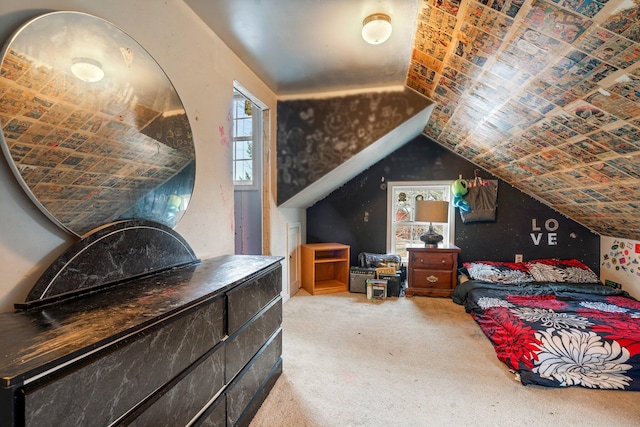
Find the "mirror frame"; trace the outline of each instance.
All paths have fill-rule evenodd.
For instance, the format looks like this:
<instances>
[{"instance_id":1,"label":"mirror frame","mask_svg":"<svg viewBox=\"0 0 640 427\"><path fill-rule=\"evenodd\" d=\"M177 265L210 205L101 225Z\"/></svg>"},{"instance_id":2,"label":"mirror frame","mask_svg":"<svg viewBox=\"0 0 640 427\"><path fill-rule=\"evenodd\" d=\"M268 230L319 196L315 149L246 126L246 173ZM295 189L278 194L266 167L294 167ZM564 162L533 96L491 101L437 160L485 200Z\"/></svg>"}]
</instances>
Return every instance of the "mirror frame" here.
<instances>
[{"instance_id":1,"label":"mirror frame","mask_svg":"<svg viewBox=\"0 0 640 427\"><path fill-rule=\"evenodd\" d=\"M60 11L37 16L22 25L5 44L1 52L0 85L0 144L13 173L32 201L57 225L76 236L83 236L104 225L123 220L150 220L173 228L184 215L193 190L195 178L195 148L191 129L184 106L168 76L146 50L119 28L100 18L80 12ZM83 61L81 66L98 73L97 77L73 75L72 65Z\"/></svg>"}]
</instances>

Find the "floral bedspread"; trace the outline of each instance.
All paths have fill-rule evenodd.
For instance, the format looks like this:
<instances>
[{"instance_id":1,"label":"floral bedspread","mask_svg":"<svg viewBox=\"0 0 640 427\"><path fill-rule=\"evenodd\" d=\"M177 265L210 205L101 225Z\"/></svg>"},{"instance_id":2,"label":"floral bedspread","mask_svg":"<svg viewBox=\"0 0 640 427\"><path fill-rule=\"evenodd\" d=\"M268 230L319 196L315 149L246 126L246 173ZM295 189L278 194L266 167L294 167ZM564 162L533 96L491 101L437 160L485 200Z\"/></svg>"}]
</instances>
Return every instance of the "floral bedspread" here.
<instances>
[{"instance_id":1,"label":"floral bedspread","mask_svg":"<svg viewBox=\"0 0 640 427\"><path fill-rule=\"evenodd\" d=\"M558 387L579 386L588 388L629 390L640 390L640 302L631 297L623 291L615 290L599 284L572 284L544 283L522 284L518 286L504 285L471 280L459 286L453 296L454 301L464 305L494 346L498 358L519 375L522 384Z\"/></svg>"}]
</instances>

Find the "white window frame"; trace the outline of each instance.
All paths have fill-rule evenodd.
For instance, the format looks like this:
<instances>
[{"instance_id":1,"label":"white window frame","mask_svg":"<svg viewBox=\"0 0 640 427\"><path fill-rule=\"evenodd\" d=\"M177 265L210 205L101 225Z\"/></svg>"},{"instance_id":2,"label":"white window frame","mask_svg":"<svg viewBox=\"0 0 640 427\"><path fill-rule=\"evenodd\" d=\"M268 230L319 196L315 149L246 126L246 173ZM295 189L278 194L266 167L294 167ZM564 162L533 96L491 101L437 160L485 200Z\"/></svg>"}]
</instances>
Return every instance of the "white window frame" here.
<instances>
[{"instance_id":1,"label":"white window frame","mask_svg":"<svg viewBox=\"0 0 640 427\"><path fill-rule=\"evenodd\" d=\"M261 169L260 165L261 151L262 124L262 117L263 111L260 106L255 103L241 92L236 90L233 100L233 115L232 120L234 121L233 132L232 164L233 178L233 183L236 190L256 190L260 188ZM236 156L236 140L248 141L252 141L251 152L252 173L251 180L237 180L235 174L235 165L239 160ZM236 128L235 124L238 119L236 117L236 108L235 104L237 100L241 100L250 102L252 106L252 113L251 117L252 127L252 134L250 138L246 137L238 137L236 134Z\"/></svg>"},{"instance_id":2,"label":"white window frame","mask_svg":"<svg viewBox=\"0 0 640 427\"><path fill-rule=\"evenodd\" d=\"M387 182L387 253L400 255L405 264L408 260L408 254L405 247L418 246L424 247L424 242L420 241L419 237L428 227L430 223L416 222L412 221L415 210L415 196L407 201L410 213L407 221L396 221L396 195L403 191L409 194L413 194L417 191L424 192L424 196L429 191L434 191L442 196L440 200L449 201L448 223L433 223L435 229L443 235L443 244L453 244L455 237L455 208L452 203L451 186L454 181L415 181ZM399 226L409 230L410 238L403 242L396 242L396 230Z\"/></svg>"}]
</instances>

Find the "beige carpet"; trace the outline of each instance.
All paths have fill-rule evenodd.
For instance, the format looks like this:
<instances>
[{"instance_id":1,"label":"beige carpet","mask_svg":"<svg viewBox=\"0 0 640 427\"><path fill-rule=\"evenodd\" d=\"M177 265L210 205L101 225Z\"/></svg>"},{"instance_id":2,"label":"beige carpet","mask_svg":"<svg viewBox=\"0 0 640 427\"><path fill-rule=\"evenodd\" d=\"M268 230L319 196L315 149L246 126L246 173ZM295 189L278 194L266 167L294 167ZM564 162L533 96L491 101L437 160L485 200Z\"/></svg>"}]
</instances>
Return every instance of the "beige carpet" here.
<instances>
[{"instance_id":1,"label":"beige carpet","mask_svg":"<svg viewBox=\"0 0 640 427\"><path fill-rule=\"evenodd\" d=\"M640 392L604 391L579 388L557 389L523 386L496 357L492 346L471 317L449 299L420 297L392 298L378 302L367 301L363 294L344 293L316 296L301 291L284 304L283 327L283 374L253 420L251 427L304 426L537 426L640 426Z\"/></svg>"}]
</instances>

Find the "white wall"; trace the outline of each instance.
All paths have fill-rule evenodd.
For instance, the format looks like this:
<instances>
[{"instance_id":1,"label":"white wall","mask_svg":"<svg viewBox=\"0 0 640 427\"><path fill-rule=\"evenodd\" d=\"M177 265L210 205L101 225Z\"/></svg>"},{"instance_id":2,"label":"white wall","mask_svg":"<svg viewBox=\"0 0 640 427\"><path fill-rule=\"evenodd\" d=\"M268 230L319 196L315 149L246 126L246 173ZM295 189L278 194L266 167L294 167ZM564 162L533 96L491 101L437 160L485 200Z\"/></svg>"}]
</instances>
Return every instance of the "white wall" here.
<instances>
[{"instance_id":1,"label":"white wall","mask_svg":"<svg viewBox=\"0 0 640 427\"><path fill-rule=\"evenodd\" d=\"M233 187L231 177L231 153L230 149L231 107L234 79L239 82L270 109L269 132L272 136L269 171L275 176L275 149L276 97L181 0L152 1L148 0L121 0L99 1L73 0L3 0L0 12L0 41L4 44L15 30L26 21L43 13L59 10L72 10L88 13L109 21L131 36L155 58L174 85L186 109L194 134L196 153L196 176L194 192L189 208L176 229L190 244L200 259L234 253ZM23 193L4 161L0 160L0 228L0 312L12 310L15 302L23 301L31 287L52 261L77 240L52 224ZM288 216L303 217L304 211L281 214L274 205L275 194L271 193L271 254L284 256ZM271 177L270 184L275 190L275 177Z\"/></svg>"},{"instance_id":2,"label":"white wall","mask_svg":"<svg viewBox=\"0 0 640 427\"><path fill-rule=\"evenodd\" d=\"M603 236L601 239L601 254L600 277L602 283L608 280L621 284L623 289L636 298L640 299L640 241Z\"/></svg>"}]
</instances>

